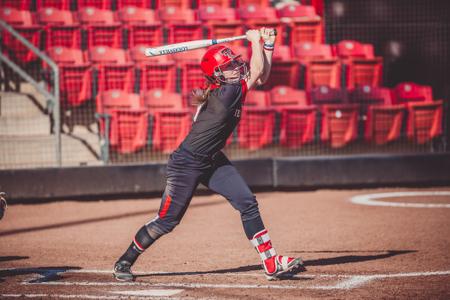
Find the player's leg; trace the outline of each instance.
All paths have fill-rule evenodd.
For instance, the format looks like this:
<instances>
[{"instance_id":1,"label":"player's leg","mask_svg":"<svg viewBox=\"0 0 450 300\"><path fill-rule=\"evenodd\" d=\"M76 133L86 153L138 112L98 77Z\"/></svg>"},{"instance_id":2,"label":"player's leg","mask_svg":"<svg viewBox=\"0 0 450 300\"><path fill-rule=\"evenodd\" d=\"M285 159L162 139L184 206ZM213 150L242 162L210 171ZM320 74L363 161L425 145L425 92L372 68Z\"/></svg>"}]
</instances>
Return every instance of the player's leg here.
<instances>
[{"instance_id":1,"label":"player's leg","mask_svg":"<svg viewBox=\"0 0 450 300\"><path fill-rule=\"evenodd\" d=\"M216 161L216 166L212 172L206 178L202 178L202 182L212 190L224 196L231 204L236 209L241 213L241 218L246 235L261 257L266 275L269 280L275 279L297 267L301 267L302 263L301 259L278 255L273 247L267 230L264 225L258 209L258 204L255 197L244 180L233 165L229 162L225 155L221 155Z\"/></svg>"},{"instance_id":2,"label":"player's leg","mask_svg":"<svg viewBox=\"0 0 450 300\"><path fill-rule=\"evenodd\" d=\"M186 211L195 190L198 184L201 171L185 167L189 162L184 158L174 160L169 160L167 171L167 184L161 200L160 208L156 217L139 229L129 247L117 261L114 268L114 275L117 280L129 281L134 279L130 269L140 255L155 242L158 238L172 231L180 222Z\"/></svg>"}]
</instances>

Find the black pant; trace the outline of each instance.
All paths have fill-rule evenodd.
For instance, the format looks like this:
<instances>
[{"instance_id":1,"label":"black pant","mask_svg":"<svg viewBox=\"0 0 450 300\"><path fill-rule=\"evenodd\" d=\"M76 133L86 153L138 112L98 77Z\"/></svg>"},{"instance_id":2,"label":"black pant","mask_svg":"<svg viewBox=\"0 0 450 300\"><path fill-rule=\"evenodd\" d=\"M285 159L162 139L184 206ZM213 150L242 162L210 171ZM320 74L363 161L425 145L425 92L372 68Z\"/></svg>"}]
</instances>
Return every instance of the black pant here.
<instances>
[{"instance_id":1,"label":"black pant","mask_svg":"<svg viewBox=\"0 0 450 300\"><path fill-rule=\"evenodd\" d=\"M246 222L253 220L261 220L256 199L246 183L222 151L211 157L190 152L181 146L176 150L170 156L167 167L167 184L162 199L160 208L157 216L146 225L150 235L154 240L173 230L177 224L178 225L185 213L195 191L199 183L203 184L213 191L225 197L235 209L239 211L248 237L255 233L247 233ZM258 221L256 225L252 225L252 231L263 229L262 221Z\"/></svg>"}]
</instances>

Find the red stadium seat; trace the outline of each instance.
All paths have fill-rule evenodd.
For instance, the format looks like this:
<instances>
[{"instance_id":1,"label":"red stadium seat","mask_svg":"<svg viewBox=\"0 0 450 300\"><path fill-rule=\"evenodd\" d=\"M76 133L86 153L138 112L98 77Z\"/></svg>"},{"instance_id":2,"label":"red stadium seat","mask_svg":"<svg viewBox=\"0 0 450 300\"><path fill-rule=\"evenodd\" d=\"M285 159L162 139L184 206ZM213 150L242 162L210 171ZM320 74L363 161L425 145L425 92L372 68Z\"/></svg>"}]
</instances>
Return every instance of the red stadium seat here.
<instances>
[{"instance_id":1,"label":"red stadium seat","mask_svg":"<svg viewBox=\"0 0 450 300\"><path fill-rule=\"evenodd\" d=\"M143 105L148 109L154 112L159 111L163 111L172 110L177 111L185 109L182 97L180 94L170 91L164 89L154 88L143 92L142 99L143 97Z\"/></svg>"},{"instance_id":2,"label":"red stadium seat","mask_svg":"<svg viewBox=\"0 0 450 300\"><path fill-rule=\"evenodd\" d=\"M362 58L374 58L374 52L373 45L369 44L364 44L357 41L351 40L341 40L335 47L336 55L342 59L348 59L357 57Z\"/></svg>"},{"instance_id":3,"label":"red stadium seat","mask_svg":"<svg viewBox=\"0 0 450 300\"><path fill-rule=\"evenodd\" d=\"M203 72L200 67L199 63L195 62L186 62L178 66L181 66L181 91L183 96L187 99L191 94L194 89L203 87L205 83L205 77Z\"/></svg>"},{"instance_id":4,"label":"red stadium seat","mask_svg":"<svg viewBox=\"0 0 450 300\"><path fill-rule=\"evenodd\" d=\"M208 23L211 22L237 21L238 19L237 11L233 8L228 7L224 7L217 5L206 5L199 7L198 12L200 21Z\"/></svg>"},{"instance_id":5,"label":"red stadium seat","mask_svg":"<svg viewBox=\"0 0 450 300\"><path fill-rule=\"evenodd\" d=\"M111 5L112 1L108 0L78 0L76 2L78 6L78 10L89 7L93 7L99 9L111 9Z\"/></svg>"},{"instance_id":6,"label":"red stadium seat","mask_svg":"<svg viewBox=\"0 0 450 300\"><path fill-rule=\"evenodd\" d=\"M70 4L71 1L69 0L36 0L36 8L38 11L42 9L43 8L55 8L61 10L69 10L71 9Z\"/></svg>"},{"instance_id":7,"label":"red stadium seat","mask_svg":"<svg viewBox=\"0 0 450 300\"><path fill-rule=\"evenodd\" d=\"M290 148L296 148L306 143L312 142L314 139L314 132L316 121L316 107L309 105L305 91L294 89L288 86L280 86L273 88L270 92L270 100L269 104L277 111L281 114L280 131L280 144Z\"/></svg>"},{"instance_id":8,"label":"red stadium seat","mask_svg":"<svg viewBox=\"0 0 450 300\"><path fill-rule=\"evenodd\" d=\"M312 60L323 59L332 59L334 58L331 45L317 43L307 42L300 42L292 45L292 50L293 56L299 59L302 63L306 63Z\"/></svg>"},{"instance_id":9,"label":"red stadium seat","mask_svg":"<svg viewBox=\"0 0 450 300\"><path fill-rule=\"evenodd\" d=\"M133 48L140 45L151 46L159 46L163 44L162 26L157 24L151 25L140 25L136 24L128 26L128 48Z\"/></svg>"},{"instance_id":10,"label":"red stadium seat","mask_svg":"<svg viewBox=\"0 0 450 300\"><path fill-rule=\"evenodd\" d=\"M117 0L116 5L117 3L117 9L120 10L126 7L146 8L151 8L151 2L153 1L145 0Z\"/></svg>"},{"instance_id":11,"label":"red stadium seat","mask_svg":"<svg viewBox=\"0 0 450 300\"><path fill-rule=\"evenodd\" d=\"M289 23L291 29L290 44L293 45L297 44L301 42L306 42L317 43L319 44L323 42L323 31L322 24L321 20L316 20L310 19L312 20L294 20Z\"/></svg>"},{"instance_id":12,"label":"red stadium seat","mask_svg":"<svg viewBox=\"0 0 450 300\"><path fill-rule=\"evenodd\" d=\"M178 43L193 40L198 40L203 39L203 30L202 26L198 23L191 24L171 24L168 28L169 32L168 37L168 43Z\"/></svg>"},{"instance_id":13,"label":"red stadium seat","mask_svg":"<svg viewBox=\"0 0 450 300\"><path fill-rule=\"evenodd\" d=\"M236 0L237 7L243 7L247 6L252 5L263 7L269 7L270 5L270 1L268 0Z\"/></svg>"},{"instance_id":14,"label":"red stadium seat","mask_svg":"<svg viewBox=\"0 0 450 300\"><path fill-rule=\"evenodd\" d=\"M197 0L197 7L201 9L206 6L212 6L210 5L217 6L224 8L228 8L231 7L230 2L230 0Z\"/></svg>"},{"instance_id":15,"label":"red stadium seat","mask_svg":"<svg viewBox=\"0 0 450 300\"><path fill-rule=\"evenodd\" d=\"M394 102L398 104L403 104L411 102L433 102L432 90L431 86L421 85L415 83L409 82L404 82L398 84L393 90Z\"/></svg>"},{"instance_id":16,"label":"red stadium seat","mask_svg":"<svg viewBox=\"0 0 450 300\"><path fill-rule=\"evenodd\" d=\"M387 88L372 86L364 85L366 86L360 86L353 89L349 91L348 98L349 102L359 104L364 106L375 105L393 105L391 90Z\"/></svg>"},{"instance_id":17,"label":"red stadium seat","mask_svg":"<svg viewBox=\"0 0 450 300\"><path fill-rule=\"evenodd\" d=\"M208 38L212 38L217 39L230 37L244 35L244 29L242 24L238 21L229 21L225 22L211 22L206 25L207 30ZM242 40L237 40L226 44L237 47L243 44Z\"/></svg>"},{"instance_id":18,"label":"red stadium seat","mask_svg":"<svg viewBox=\"0 0 450 300\"><path fill-rule=\"evenodd\" d=\"M135 152L143 148L147 143L148 113L146 109L142 108L141 101L139 95L117 90L108 91L100 93L97 97L97 112L101 114L100 125L100 131L102 135L108 134L111 148L121 153L130 153ZM110 127L108 132L105 125L105 118L107 114L110 118Z\"/></svg>"},{"instance_id":19,"label":"red stadium seat","mask_svg":"<svg viewBox=\"0 0 450 300\"><path fill-rule=\"evenodd\" d=\"M238 141L240 146L252 150L256 150L266 146L272 144L275 125L275 110L270 108L250 107L245 107L242 112L242 117L238 129Z\"/></svg>"},{"instance_id":20,"label":"red stadium seat","mask_svg":"<svg viewBox=\"0 0 450 300\"><path fill-rule=\"evenodd\" d=\"M325 142L329 142L332 148L339 148L345 146L356 139L358 135L358 105L352 104L340 104L336 105L325 105L321 107L322 117L321 140Z\"/></svg>"},{"instance_id":21,"label":"red stadium seat","mask_svg":"<svg viewBox=\"0 0 450 300\"><path fill-rule=\"evenodd\" d=\"M60 66L60 95L65 107L75 107L79 106L92 98L92 70L90 64L75 64L71 65L64 65Z\"/></svg>"},{"instance_id":22,"label":"red stadium seat","mask_svg":"<svg viewBox=\"0 0 450 300\"><path fill-rule=\"evenodd\" d=\"M14 27L15 26L33 26L34 24L34 18L33 14L29 11L23 10L19 10L14 8L6 7L2 7L0 11L0 15L1 17L0 19L6 22L10 25Z\"/></svg>"},{"instance_id":23,"label":"red stadium seat","mask_svg":"<svg viewBox=\"0 0 450 300\"><path fill-rule=\"evenodd\" d=\"M289 86L278 86L273 88L270 92L269 105L279 111L289 108L293 108L304 107L309 105L305 91L301 90L295 89Z\"/></svg>"},{"instance_id":24,"label":"red stadium seat","mask_svg":"<svg viewBox=\"0 0 450 300\"><path fill-rule=\"evenodd\" d=\"M94 7L86 7L79 10L78 15L79 15L79 19L82 24L89 25L119 25L116 14L112 11L107 9L102 9Z\"/></svg>"},{"instance_id":25,"label":"red stadium seat","mask_svg":"<svg viewBox=\"0 0 450 300\"><path fill-rule=\"evenodd\" d=\"M311 89L318 86L328 86L334 88L340 87L341 83L340 84L341 67L340 63L336 60L330 59L332 60L312 60L306 65L305 76L304 80L306 89L310 90Z\"/></svg>"},{"instance_id":26,"label":"red stadium seat","mask_svg":"<svg viewBox=\"0 0 450 300\"><path fill-rule=\"evenodd\" d=\"M143 94L144 105L148 110L152 117L151 138L153 149L167 153L168 153L176 149L180 144L188 133L192 120L191 112L183 106L182 96L179 94L158 89L154 89L148 91Z\"/></svg>"},{"instance_id":27,"label":"red stadium seat","mask_svg":"<svg viewBox=\"0 0 450 300\"><path fill-rule=\"evenodd\" d=\"M106 65L101 65L99 68L99 80L98 89L99 91L112 90L120 90L125 91L131 93L135 90L135 70L132 64L116 64L118 65L111 64Z\"/></svg>"},{"instance_id":28,"label":"red stadium seat","mask_svg":"<svg viewBox=\"0 0 450 300\"><path fill-rule=\"evenodd\" d=\"M107 90L109 91L104 91L98 94L96 99L97 105L97 113L108 113L115 109L143 109L144 107L138 94L131 93L121 90Z\"/></svg>"},{"instance_id":29,"label":"red stadium seat","mask_svg":"<svg viewBox=\"0 0 450 300\"><path fill-rule=\"evenodd\" d=\"M252 107L267 108L269 105L269 93L265 91L257 90L251 90L249 91L248 91L246 96L244 105L247 107Z\"/></svg>"},{"instance_id":30,"label":"red stadium seat","mask_svg":"<svg viewBox=\"0 0 450 300\"><path fill-rule=\"evenodd\" d=\"M166 7L162 7L158 10L159 14L160 20L167 24L170 23L177 23L175 24L184 23L192 23L197 21L197 15L196 11L188 8L182 8L174 6L164 6Z\"/></svg>"},{"instance_id":31,"label":"red stadium seat","mask_svg":"<svg viewBox=\"0 0 450 300\"><path fill-rule=\"evenodd\" d=\"M367 44L363 44L356 41L345 40L338 43L335 47L337 56L341 58L346 67L345 75L347 88L351 89L356 86L363 85L376 86L380 86L382 82L382 57L374 57L373 45Z\"/></svg>"},{"instance_id":32,"label":"red stadium seat","mask_svg":"<svg viewBox=\"0 0 450 300\"><path fill-rule=\"evenodd\" d=\"M407 133L408 139L418 144L423 144L431 141L442 134L443 106L442 100L431 102L412 102L408 104L408 110Z\"/></svg>"},{"instance_id":33,"label":"red stadium seat","mask_svg":"<svg viewBox=\"0 0 450 300\"><path fill-rule=\"evenodd\" d=\"M157 8L161 9L167 7L175 7L185 9L190 9L191 7L191 0L155 0L156 6Z\"/></svg>"},{"instance_id":34,"label":"red stadium seat","mask_svg":"<svg viewBox=\"0 0 450 300\"><path fill-rule=\"evenodd\" d=\"M143 109L119 109L111 111L110 145L112 149L124 154L137 152L146 146L147 142L148 120L148 112Z\"/></svg>"},{"instance_id":35,"label":"red stadium seat","mask_svg":"<svg viewBox=\"0 0 450 300\"><path fill-rule=\"evenodd\" d=\"M277 16L276 11L274 8L266 6L262 6L253 4L250 4L245 6L241 6L238 10L239 15L241 19L245 22L263 21L268 22L266 21L273 22L277 22L279 21Z\"/></svg>"},{"instance_id":36,"label":"red stadium seat","mask_svg":"<svg viewBox=\"0 0 450 300\"><path fill-rule=\"evenodd\" d=\"M77 25L53 25L47 27L45 31L46 39L46 49L51 47L60 46L70 48L82 48L82 39L80 27Z\"/></svg>"},{"instance_id":37,"label":"red stadium seat","mask_svg":"<svg viewBox=\"0 0 450 300\"><path fill-rule=\"evenodd\" d=\"M162 20L165 24L168 31L168 43L177 43L191 40L202 39L203 37L203 29L201 23L197 20L197 16L196 11L190 9L186 9L180 8L173 6L169 6L163 8L159 10L161 22Z\"/></svg>"},{"instance_id":38,"label":"red stadium seat","mask_svg":"<svg viewBox=\"0 0 450 300\"><path fill-rule=\"evenodd\" d=\"M297 148L303 145L314 141L314 134L315 130L317 109L313 106L303 106L305 107L292 108L288 108L281 111L280 134L280 144L289 148Z\"/></svg>"},{"instance_id":39,"label":"red stadium seat","mask_svg":"<svg viewBox=\"0 0 450 300\"><path fill-rule=\"evenodd\" d=\"M27 11L31 10L32 6L32 0L0 0L0 6L2 9L5 8L14 8L14 9Z\"/></svg>"},{"instance_id":40,"label":"red stadium seat","mask_svg":"<svg viewBox=\"0 0 450 300\"><path fill-rule=\"evenodd\" d=\"M442 101L433 101L432 89L431 86L421 85L410 82L405 82L398 84L393 90L395 104L406 104L408 109L407 132L408 138L416 143L421 144L431 141L434 138L442 134L442 127L443 105Z\"/></svg>"},{"instance_id":41,"label":"red stadium seat","mask_svg":"<svg viewBox=\"0 0 450 300\"><path fill-rule=\"evenodd\" d=\"M320 20L320 16L318 16L314 7L314 6L309 5L289 4L277 9L277 16L284 22L289 22L295 20Z\"/></svg>"},{"instance_id":42,"label":"red stadium seat","mask_svg":"<svg viewBox=\"0 0 450 300\"><path fill-rule=\"evenodd\" d=\"M79 49L74 48L60 47L53 47L46 50L50 58L54 61L59 65L77 65L89 63L87 57L83 51Z\"/></svg>"},{"instance_id":43,"label":"red stadium seat","mask_svg":"<svg viewBox=\"0 0 450 300\"><path fill-rule=\"evenodd\" d=\"M213 5L208 5L200 6L199 11L199 20L203 22L208 32L208 38L212 38L217 39L229 37L243 35L244 33L243 23L239 21L237 13L235 9L227 7L222 7L218 5ZM238 46L243 42L238 40L228 44Z\"/></svg>"},{"instance_id":44,"label":"red stadium seat","mask_svg":"<svg viewBox=\"0 0 450 300\"><path fill-rule=\"evenodd\" d=\"M12 60L20 65L24 65L36 60L37 58L35 54L21 43L18 39L11 35L7 32L3 32L2 38L4 47L3 47L3 52ZM41 41L41 26L13 26L14 29L21 35L37 48L39 48Z\"/></svg>"},{"instance_id":45,"label":"red stadium seat","mask_svg":"<svg viewBox=\"0 0 450 300\"><path fill-rule=\"evenodd\" d=\"M98 46L88 51L89 58L98 71L98 91L113 90L119 90L126 91L130 93L135 90L135 71L133 65L130 61L128 52L122 49L112 48L102 46Z\"/></svg>"},{"instance_id":46,"label":"red stadium seat","mask_svg":"<svg viewBox=\"0 0 450 300\"><path fill-rule=\"evenodd\" d=\"M122 49L115 48L111 48L106 46L99 46L89 49L88 53L89 59L93 64L122 64L129 63L130 61L129 55L127 51Z\"/></svg>"},{"instance_id":47,"label":"red stadium seat","mask_svg":"<svg viewBox=\"0 0 450 300\"><path fill-rule=\"evenodd\" d=\"M68 10L62 10L51 7L39 9L37 14L37 18L40 24L48 26L45 28L46 43L45 47L48 48L56 46L61 46L71 48L81 48L81 32L78 26L78 20L72 12Z\"/></svg>"},{"instance_id":48,"label":"red stadium seat","mask_svg":"<svg viewBox=\"0 0 450 300\"><path fill-rule=\"evenodd\" d=\"M141 90L145 91L157 88L173 92L175 92L176 88L177 70L175 63L170 61L164 62L148 62L140 66L140 86Z\"/></svg>"},{"instance_id":49,"label":"red stadium seat","mask_svg":"<svg viewBox=\"0 0 450 300\"><path fill-rule=\"evenodd\" d=\"M384 88L367 86L360 86L348 92L349 103L359 104L361 107L361 114L360 119L363 124L365 139L379 145L394 141L399 139L401 135L401 131L403 120L405 113L405 107L402 105L392 105L392 97L391 92L388 88Z\"/></svg>"},{"instance_id":50,"label":"red stadium seat","mask_svg":"<svg viewBox=\"0 0 450 300\"><path fill-rule=\"evenodd\" d=\"M145 25L143 24L150 25L159 25L159 17L157 13L153 10L145 8L135 7L131 6L127 6L122 8L117 12L118 18L123 24L136 24Z\"/></svg>"},{"instance_id":51,"label":"red stadium seat","mask_svg":"<svg viewBox=\"0 0 450 300\"><path fill-rule=\"evenodd\" d=\"M88 48L92 48L96 46L105 46L115 48L122 48L122 29L120 25L91 25L87 27Z\"/></svg>"},{"instance_id":52,"label":"red stadium seat","mask_svg":"<svg viewBox=\"0 0 450 300\"><path fill-rule=\"evenodd\" d=\"M192 121L192 117L189 110L186 109L182 111L169 111L165 112L161 111L155 113L154 118L154 122L152 144L153 149L165 153L170 153L178 147L187 135L190 129Z\"/></svg>"},{"instance_id":53,"label":"red stadium seat","mask_svg":"<svg viewBox=\"0 0 450 300\"><path fill-rule=\"evenodd\" d=\"M369 107L367 114L367 124L365 128L365 139L373 142L378 145L381 145L398 140L400 137L403 124L403 120L406 112L404 105L390 105L388 106L374 105Z\"/></svg>"},{"instance_id":54,"label":"red stadium seat","mask_svg":"<svg viewBox=\"0 0 450 300\"><path fill-rule=\"evenodd\" d=\"M301 81L305 88L309 90L317 86L328 86L336 88L340 87L341 64L337 59L333 58L331 48L329 45L325 45L307 42L303 42L293 45L293 51L294 57L298 58L303 68L302 73L303 77Z\"/></svg>"},{"instance_id":55,"label":"red stadium seat","mask_svg":"<svg viewBox=\"0 0 450 300\"><path fill-rule=\"evenodd\" d=\"M343 104L347 102L347 96L344 90L337 88L333 88L326 86L319 86L312 89L309 94L310 98L312 104L316 105L335 104Z\"/></svg>"},{"instance_id":56,"label":"red stadium seat","mask_svg":"<svg viewBox=\"0 0 450 300\"><path fill-rule=\"evenodd\" d=\"M77 107L92 98L91 92L92 86L91 87L92 81L91 77L92 72L91 65L87 62L87 58L80 49L73 49L61 47L55 47L47 50L49 57L59 65L60 75L60 94L63 105L63 107Z\"/></svg>"}]
</instances>

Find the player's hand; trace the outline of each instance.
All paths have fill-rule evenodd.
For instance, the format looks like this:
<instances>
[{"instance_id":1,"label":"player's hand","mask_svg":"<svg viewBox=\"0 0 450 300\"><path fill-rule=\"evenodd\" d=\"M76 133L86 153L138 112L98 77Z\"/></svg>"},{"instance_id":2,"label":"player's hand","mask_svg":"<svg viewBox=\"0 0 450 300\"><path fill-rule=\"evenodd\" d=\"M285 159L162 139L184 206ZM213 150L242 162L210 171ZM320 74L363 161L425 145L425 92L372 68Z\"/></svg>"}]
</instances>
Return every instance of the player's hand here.
<instances>
[{"instance_id":1,"label":"player's hand","mask_svg":"<svg viewBox=\"0 0 450 300\"><path fill-rule=\"evenodd\" d=\"M276 30L273 28L266 28L264 27L260 29L260 33L264 43L273 44L275 43L276 35Z\"/></svg>"},{"instance_id":2,"label":"player's hand","mask_svg":"<svg viewBox=\"0 0 450 300\"><path fill-rule=\"evenodd\" d=\"M260 39L261 39L261 35L259 30L248 30L246 33L247 40L253 43L259 43Z\"/></svg>"}]
</instances>

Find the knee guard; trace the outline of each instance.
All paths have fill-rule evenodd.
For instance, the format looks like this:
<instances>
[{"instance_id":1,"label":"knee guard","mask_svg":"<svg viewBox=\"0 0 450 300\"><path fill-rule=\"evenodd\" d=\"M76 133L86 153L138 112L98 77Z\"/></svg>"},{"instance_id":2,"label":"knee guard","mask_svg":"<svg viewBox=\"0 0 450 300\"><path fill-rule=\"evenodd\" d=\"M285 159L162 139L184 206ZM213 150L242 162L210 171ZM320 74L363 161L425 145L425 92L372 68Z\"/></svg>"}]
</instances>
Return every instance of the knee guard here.
<instances>
[{"instance_id":1,"label":"knee guard","mask_svg":"<svg viewBox=\"0 0 450 300\"><path fill-rule=\"evenodd\" d=\"M144 226L147 228L148 233L153 240L155 240L164 235L172 231L179 223L179 221L174 220L160 219L158 216Z\"/></svg>"}]
</instances>

